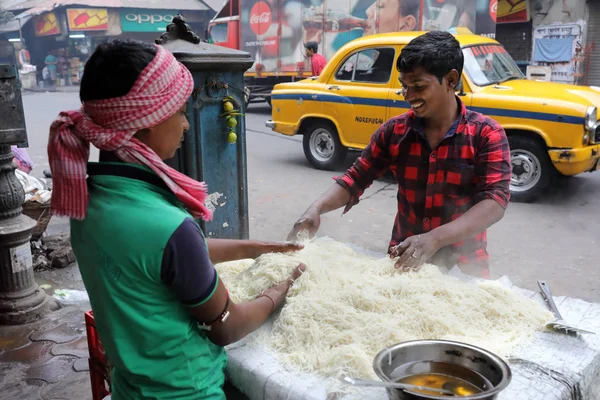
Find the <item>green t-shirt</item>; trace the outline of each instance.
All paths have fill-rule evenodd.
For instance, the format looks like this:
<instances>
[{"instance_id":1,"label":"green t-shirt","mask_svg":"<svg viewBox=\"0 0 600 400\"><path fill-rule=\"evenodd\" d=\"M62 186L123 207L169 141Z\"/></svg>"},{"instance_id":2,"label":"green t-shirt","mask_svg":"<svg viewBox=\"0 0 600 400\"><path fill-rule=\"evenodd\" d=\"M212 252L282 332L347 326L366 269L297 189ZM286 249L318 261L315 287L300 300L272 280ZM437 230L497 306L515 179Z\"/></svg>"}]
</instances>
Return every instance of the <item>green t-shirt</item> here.
<instances>
[{"instance_id":1,"label":"green t-shirt","mask_svg":"<svg viewBox=\"0 0 600 400\"><path fill-rule=\"evenodd\" d=\"M212 343L191 316L187 307L200 304L212 296L216 287L216 272L212 285L200 301L184 303L172 287L166 284L163 267L165 252L171 237L183 223L191 218L176 198L150 169L134 165L114 163L99 163L88 166L89 203L86 218L82 221L71 220L72 244L95 317L95 322L106 354L113 366L111 395L113 400L164 399L192 400L201 399L225 399L222 389L227 355L223 348Z\"/></svg>"}]
</instances>

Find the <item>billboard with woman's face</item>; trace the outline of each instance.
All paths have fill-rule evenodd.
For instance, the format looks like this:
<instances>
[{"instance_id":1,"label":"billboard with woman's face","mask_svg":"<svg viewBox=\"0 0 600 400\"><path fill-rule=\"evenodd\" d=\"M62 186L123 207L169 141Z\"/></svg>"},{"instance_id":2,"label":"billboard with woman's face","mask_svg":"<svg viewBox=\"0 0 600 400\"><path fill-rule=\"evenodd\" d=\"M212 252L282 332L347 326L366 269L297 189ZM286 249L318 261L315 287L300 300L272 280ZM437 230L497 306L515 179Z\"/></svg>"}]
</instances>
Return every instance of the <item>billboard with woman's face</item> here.
<instances>
[{"instance_id":1,"label":"billboard with woman's face","mask_svg":"<svg viewBox=\"0 0 600 400\"><path fill-rule=\"evenodd\" d=\"M328 59L345 44L354 39L372 34L424 30L451 30L458 27L465 27L476 33L494 37L497 0L260 0L258 1L242 1L240 14L241 32L241 48L253 55L262 72L296 72L299 67L310 71L310 65L303 48L304 43L312 41L319 43L318 52Z\"/></svg>"}]
</instances>

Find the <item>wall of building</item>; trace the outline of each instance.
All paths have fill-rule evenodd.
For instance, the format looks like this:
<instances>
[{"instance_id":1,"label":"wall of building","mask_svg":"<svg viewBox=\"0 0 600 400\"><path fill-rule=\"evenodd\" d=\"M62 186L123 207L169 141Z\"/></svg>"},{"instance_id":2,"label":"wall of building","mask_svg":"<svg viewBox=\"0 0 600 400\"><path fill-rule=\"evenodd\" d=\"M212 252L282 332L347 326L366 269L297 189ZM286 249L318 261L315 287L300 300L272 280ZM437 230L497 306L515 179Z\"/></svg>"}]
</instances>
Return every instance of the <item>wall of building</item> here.
<instances>
[{"instance_id":1,"label":"wall of building","mask_svg":"<svg viewBox=\"0 0 600 400\"><path fill-rule=\"evenodd\" d=\"M568 83L579 83L583 80L586 51L586 45L587 5L585 0L529 0L532 20L532 37L531 64L550 67L552 71L552 81ZM570 61L550 62L542 59L536 52L536 46L540 46L543 41L547 44L551 41L557 43L562 40L570 40Z\"/></svg>"},{"instance_id":2,"label":"wall of building","mask_svg":"<svg viewBox=\"0 0 600 400\"><path fill-rule=\"evenodd\" d=\"M496 38L506 49L515 61L524 69L530 62L532 55L532 22L502 24L498 24L496 28Z\"/></svg>"},{"instance_id":3,"label":"wall of building","mask_svg":"<svg viewBox=\"0 0 600 400\"><path fill-rule=\"evenodd\" d=\"M555 23L572 23L581 20L586 20L586 4L585 0L530 0L530 10L534 26L554 24Z\"/></svg>"}]
</instances>

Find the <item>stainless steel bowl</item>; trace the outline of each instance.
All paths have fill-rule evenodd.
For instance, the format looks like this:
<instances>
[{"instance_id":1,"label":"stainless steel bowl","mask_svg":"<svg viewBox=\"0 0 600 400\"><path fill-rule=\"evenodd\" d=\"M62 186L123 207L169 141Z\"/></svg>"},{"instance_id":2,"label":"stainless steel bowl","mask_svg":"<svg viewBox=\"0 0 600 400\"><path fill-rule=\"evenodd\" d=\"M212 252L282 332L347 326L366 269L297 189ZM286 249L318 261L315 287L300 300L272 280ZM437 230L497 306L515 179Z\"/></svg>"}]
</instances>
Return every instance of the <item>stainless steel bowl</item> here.
<instances>
[{"instance_id":1,"label":"stainless steel bowl","mask_svg":"<svg viewBox=\"0 0 600 400\"><path fill-rule=\"evenodd\" d=\"M493 387L485 389L482 393L466 397L455 397L421 394L394 389L386 389L390 400L447 400L451 398L474 400L493 400L509 385L512 376L510 368L504 360L490 352L480 348L459 342L436 340L419 340L404 342L382 350L375 358L373 366L376 374L382 381L395 382L407 375L406 366L419 362L424 364L429 363L443 363L447 366L456 366L457 377L465 380L482 388L481 383L487 381ZM454 376L451 370L446 375ZM470 372L465 375L465 371Z\"/></svg>"}]
</instances>

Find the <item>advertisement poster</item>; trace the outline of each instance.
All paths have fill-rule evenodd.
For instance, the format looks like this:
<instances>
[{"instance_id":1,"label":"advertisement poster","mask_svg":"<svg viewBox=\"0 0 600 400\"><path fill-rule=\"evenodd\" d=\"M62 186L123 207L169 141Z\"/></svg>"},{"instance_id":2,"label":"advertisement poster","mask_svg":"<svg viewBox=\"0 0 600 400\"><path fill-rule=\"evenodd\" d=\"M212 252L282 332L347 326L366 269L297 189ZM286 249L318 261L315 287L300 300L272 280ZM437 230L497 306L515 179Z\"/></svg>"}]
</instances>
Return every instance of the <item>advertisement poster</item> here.
<instances>
[{"instance_id":1,"label":"advertisement poster","mask_svg":"<svg viewBox=\"0 0 600 400\"><path fill-rule=\"evenodd\" d=\"M495 37L496 25L496 17L498 0L424 0L425 5L423 11L423 30L449 30L459 27L466 27L472 32L481 35L491 37Z\"/></svg>"},{"instance_id":2,"label":"advertisement poster","mask_svg":"<svg viewBox=\"0 0 600 400\"><path fill-rule=\"evenodd\" d=\"M107 9L67 9L68 26L70 31L99 31L108 30L108 14Z\"/></svg>"},{"instance_id":3,"label":"advertisement poster","mask_svg":"<svg viewBox=\"0 0 600 400\"><path fill-rule=\"evenodd\" d=\"M343 46L351 40L372 34L423 30L450 30L457 27L466 27L475 33L491 37L495 36L497 0L261 0L241 2L240 14L241 38L241 48L254 56L255 63L250 72L255 72L257 64L261 72L296 73L300 67L305 71L310 71L310 62L304 55L304 43L314 41L319 45L318 52L328 60Z\"/></svg>"},{"instance_id":4,"label":"advertisement poster","mask_svg":"<svg viewBox=\"0 0 600 400\"><path fill-rule=\"evenodd\" d=\"M59 24L57 23L57 19L54 13L50 12L40 16L34 17L34 28L36 37L55 35L60 34Z\"/></svg>"},{"instance_id":5,"label":"advertisement poster","mask_svg":"<svg viewBox=\"0 0 600 400\"><path fill-rule=\"evenodd\" d=\"M529 0L498 0L497 22L498 24L505 23L514 23L525 22L529 21L530 17L529 6Z\"/></svg>"}]
</instances>

